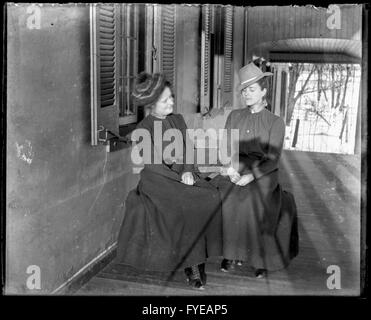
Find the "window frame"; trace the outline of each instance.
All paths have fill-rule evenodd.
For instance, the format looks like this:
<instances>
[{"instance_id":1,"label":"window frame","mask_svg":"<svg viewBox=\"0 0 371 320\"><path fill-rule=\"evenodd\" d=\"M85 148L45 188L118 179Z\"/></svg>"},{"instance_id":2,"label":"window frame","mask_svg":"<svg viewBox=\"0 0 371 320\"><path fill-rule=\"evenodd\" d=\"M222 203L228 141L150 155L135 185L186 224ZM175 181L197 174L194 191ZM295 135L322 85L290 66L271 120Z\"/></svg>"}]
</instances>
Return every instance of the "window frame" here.
<instances>
[{"instance_id":1,"label":"window frame","mask_svg":"<svg viewBox=\"0 0 371 320\"><path fill-rule=\"evenodd\" d=\"M212 110L226 107L233 108L233 90L234 86L233 65L233 44L234 22L234 7L230 5L218 5L206 4L202 5L201 16L201 62L200 71L201 75L200 88L200 110L202 114L206 114Z\"/></svg>"},{"instance_id":2,"label":"window frame","mask_svg":"<svg viewBox=\"0 0 371 320\"><path fill-rule=\"evenodd\" d=\"M94 147L100 143L98 142L107 142L109 138L109 135L119 135L118 112L118 101L117 54L118 56L117 47L118 34L117 31L117 5L90 4L89 8L90 28L90 84L91 92L90 96L91 100L91 143ZM113 31L112 43L113 67L113 103L109 105L102 107L101 102L102 93L101 88L101 64L103 60L101 52L102 46L101 39L105 41L103 37L101 38L103 32L100 27L101 13L100 11L106 7L113 7ZM109 49L105 49L104 50L109 51Z\"/></svg>"},{"instance_id":3,"label":"window frame","mask_svg":"<svg viewBox=\"0 0 371 320\"><path fill-rule=\"evenodd\" d=\"M119 79L120 104L119 123L120 126L132 124L138 122L138 108L130 97L132 84L138 72L139 23L139 4L130 4L122 3L120 6L119 25L120 41L119 46L121 50L120 60ZM124 114L127 110L132 111L132 114ZM132 9L133 11L133 20L132 17ZM134 69L130 69L132 65Z\"/></svg>"}]
</instances>

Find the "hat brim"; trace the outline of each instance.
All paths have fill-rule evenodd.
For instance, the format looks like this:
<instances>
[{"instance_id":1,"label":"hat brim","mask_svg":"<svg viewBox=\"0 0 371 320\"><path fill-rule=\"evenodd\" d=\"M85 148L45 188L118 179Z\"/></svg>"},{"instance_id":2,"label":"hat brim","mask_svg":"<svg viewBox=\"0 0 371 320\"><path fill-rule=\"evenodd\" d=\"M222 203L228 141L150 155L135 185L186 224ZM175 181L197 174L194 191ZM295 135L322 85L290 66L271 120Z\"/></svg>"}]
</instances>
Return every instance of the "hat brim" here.
<instances>
[{"instance_id":1,"label":"hat brim","mask_svg":"<svg viewBox=\"0 0 371 320\"><path fill-rule=\"evenodd\" d=\"M255 83L264 77L268 76L272 76L274 74L270 72L264 72L264 73L257 77L243 83L238 86L238 91L242 91L245 88Z\"/></svg>"}]
</instances>

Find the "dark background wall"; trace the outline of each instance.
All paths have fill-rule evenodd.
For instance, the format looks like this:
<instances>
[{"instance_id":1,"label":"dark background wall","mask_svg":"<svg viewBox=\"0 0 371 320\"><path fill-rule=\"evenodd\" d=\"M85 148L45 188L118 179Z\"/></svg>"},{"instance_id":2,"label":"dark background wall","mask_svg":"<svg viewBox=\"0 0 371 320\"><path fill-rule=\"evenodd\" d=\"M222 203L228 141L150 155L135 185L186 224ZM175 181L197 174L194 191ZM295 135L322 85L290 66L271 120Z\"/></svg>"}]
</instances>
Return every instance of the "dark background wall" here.
<instances>
[{"instance_id":1,"label":"dark background wall","mask_svg":"<svg viewBox=\"0 0 371 320\"><path fill-rule=\"evenodd\" d=\"M6 293L33 293L26 286L28 265L38 265L41 271L41 289L38 293L51 292L64 283L98 256L114 245L123 216L123 203L129 190L137 184L138 176L132 174L129 149L107 154L103 146L90 147L90 86L89 7L84 5L54 6L44 4L41 8L41 28L29 30L27 26L27 5L8 5L7 98L7 204Z\"/></svg>"},{"instance_id":2,"label":"dark background wall","mask_svg":"<svg viewBox=\"0 0 371 320\"><path fill-rule=\"evenodd\" d=\"M177 86L176 90L177 100L177 112L185 114L195 114L199 106L199 96L200 78L201 76L199 68L201 56L200 37L200 29L199 31L201 7L197 6L193 6L177 5L176 44L176 80Z\"/></svg>"}]
</instances>

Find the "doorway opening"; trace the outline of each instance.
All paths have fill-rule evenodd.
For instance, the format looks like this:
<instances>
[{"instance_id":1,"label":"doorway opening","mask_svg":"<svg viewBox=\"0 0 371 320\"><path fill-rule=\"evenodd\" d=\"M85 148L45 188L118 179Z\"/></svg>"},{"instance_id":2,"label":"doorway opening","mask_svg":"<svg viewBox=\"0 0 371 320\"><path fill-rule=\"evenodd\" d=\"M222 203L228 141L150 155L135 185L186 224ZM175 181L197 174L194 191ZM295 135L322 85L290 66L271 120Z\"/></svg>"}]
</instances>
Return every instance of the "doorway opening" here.
<instances>
[{"instance_id":1,"label":"doorway opening","mask_svg":"<svg viewBox=\"0 0 371 320\"><path fill-rule=\"evenodd\" d=\"M273 63L273 69L275 70L276 88L275 96L280 98L274 108L276 114L284 118L286 125L286 132L284 148L290 150L348 154L354 154L357 136L356 129L361 124L357 122L357 117L360 110L360 92L361 68L359 64L319 63Z\"/></svg>"}]
</instances>

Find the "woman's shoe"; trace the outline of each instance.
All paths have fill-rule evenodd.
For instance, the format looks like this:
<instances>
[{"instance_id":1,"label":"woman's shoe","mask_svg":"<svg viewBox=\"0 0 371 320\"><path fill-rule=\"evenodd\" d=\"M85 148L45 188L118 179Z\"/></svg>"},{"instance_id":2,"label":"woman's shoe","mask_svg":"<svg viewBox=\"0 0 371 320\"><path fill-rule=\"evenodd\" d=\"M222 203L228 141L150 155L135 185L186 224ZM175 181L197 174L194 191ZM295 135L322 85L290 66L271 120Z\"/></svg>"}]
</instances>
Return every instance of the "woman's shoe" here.
<instances>
[{"instance_id":1,"label":"woman's shoe","mask_svg":"<svg viewBox=\"0 0 371 320\"><path fill-rule=\"evenodd\" d=\"M206 285L207 281L207 275L205 271L205 263L198 265L199 273L201 281L203 285ZM187 277L187 281L189 281L192 276L193 273L198 273L192 271L192 267L188 267L186 268L185 269L185 273Z\"/></svg>"},{"instance_id":2,"label":"woman's shoe","mask_svg":"<svg viewBox=\"0 0 371 320\"><path fill-rule=\"evenodd\" d=\"M207 280L207 276L205 270L205 263L202 263L204 264L200 264L199 267L198 265L199 269L201 280L204 286L205 284L206 286Z\"/></svg>"},{"instance_id":3,"label":"woman's shoe","mask_svg":"<svg viewBox=\"0 0 371 320\"><path fill-rule=\"evenodd\" d=\"M226 272L228 272L235 269L235 261L233 260L223 259L222 263L221 264L221 271Z\"/></svg>"},{"instance_id":4,"label":"woman's shoe","mask_svg":"<svg viewBox=\"0 0 371 320\"><path fill-rule=\"evenodd\" d=\"M196 265L189 267L185 268L185 273L187 277L187 281L190 286L196 289L200 290L204 290L203 281L202 283L201 276L199 266L200 265Z\"/></svg>"},{"instance_id":5,"label":"woman's shoe","mask_svg":"<svg viewBox=\"0 0 371 320\"><path fill-rule=\"evenodd\" d=\"M256 269L255 274L256 278L266 278L267 276L267 270L265 269Z\"/></svg>"}]
</instances>

